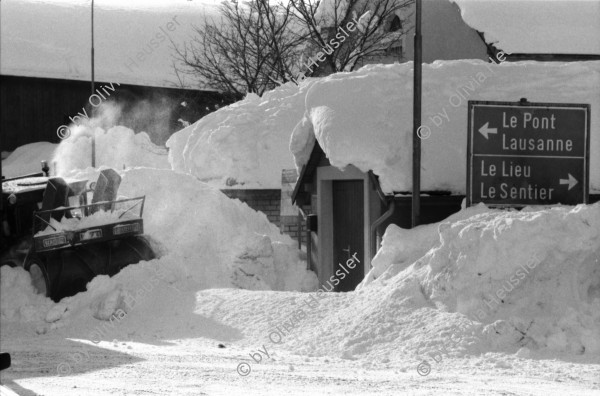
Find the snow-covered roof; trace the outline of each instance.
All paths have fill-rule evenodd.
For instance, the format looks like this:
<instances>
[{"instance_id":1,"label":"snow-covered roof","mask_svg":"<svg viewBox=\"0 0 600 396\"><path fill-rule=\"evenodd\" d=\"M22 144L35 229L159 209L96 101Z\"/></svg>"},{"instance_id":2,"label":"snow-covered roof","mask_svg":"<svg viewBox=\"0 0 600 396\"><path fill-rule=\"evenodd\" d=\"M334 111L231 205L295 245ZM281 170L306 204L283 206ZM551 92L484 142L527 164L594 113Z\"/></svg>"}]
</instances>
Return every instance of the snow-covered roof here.
<instances>
[{"instance_id":1,"label":"snow-covered roof","mask_svg":"<svg viewBox=\"0 0 600 396\"><path fill-rule=\"evenodd\" d=\"M222 188L277 188L281 186L281 171L296 165L299 171L308 161L316 138L333 165L341 168L351 163L364 171L373 170L379 177L386 192L411 190L412 103L412 63L391 65L370 65L352 73L339 73L320 79L308 78L298 88L290 82L260 97L251 95L236 103L218 110L172 136L168 142L170 163L175 170L192 174L201 180ZM423 161L422 188L426 190L448 190L464 195L466 178L467 100L519 101L523 96L531 102L560 103L589 103L591 107L591 192L600 193L600 112L594 110L600 107L600 62L505 62L499 65L475 60L441 61L423 65L423 125L431 128L431 137L423 141Z\"/></svg>"},{"instance_id":2,"label":"snow-covered roof","mask_svg":"<svg viewBox=\"0 0 600 396\"><path fill-rule=\"evenodd\" d=\"M95 0L94 5L95 63L95 77L97 81L115 82L128 84L167 87L179 86L179 81L174 73L172 44L169 39L180 46L192 38L193 25L199 26L206 15L215 16L220 2L216 0L129 0L125 1L109 0ZM2 2L0 15L1 21L0 74L5 75L67 79L89 81L91 73L90 47L91 25L91 2L87 0L11 0ZM185 85L191 87L192 81L185 81Z\"/></svg>"},{"instance_id":3,"label":"snow-covered roof","mask_svg":"<svg viewBox=\"0 0 600 396\"><path fill-rule=\"evenodd\" d=\"M169 159L174 170L192 174L201 180L219 188L281 188L282 169L294 169L294 160L289 150L289 140L295 125L303 116L305 98L310 82L306 82L299 88L290 82L259 97L254 94L249 94L242 100L209 114L190 126L172 135L166 144L169 149Z\"/></svg>"},{"instance_id":4,"label":"snow-covered roof","mask_svg":"<svg viewBox=\"0 0 600 396\"><path fill-rule=\"evenodd\" d=\"M463 20L472 28L484 33L485 40L488 44L492 44L507 53L540 54L573 54L600 55L600 1L594 0L530 0L523 1L507 0L450 0L455 2L460 8Z\"/></svg>"},{"instance_id":5,"label":"snow-covered roof","mask_svg":"<svg viewBox=\"0 0 600 396\"><path fill-rule=\"evenodd\" d=\"M299 170L307 163L316 140L321 147L332 165L341 168L351 164L365 172L371 170L379 176L383 192L410 191L412 184L412 63L389 65L370 65L351 73L339 73L314 81L306 93L304 116L293 132L290 146ZM476 60L440 61L423 65L423 83L422 116L423 134L431 136L422 140L422 190L445 190L464 195L466 186L467 112L468 100L516 102L525 97L529 102L556 103L588 103L592 109L600 109L600 61L562 63L554 62L508 62L498 65ZM591 110L590 179L591 193L600 191L600 112Z\"/></svg>"}]
</instances>

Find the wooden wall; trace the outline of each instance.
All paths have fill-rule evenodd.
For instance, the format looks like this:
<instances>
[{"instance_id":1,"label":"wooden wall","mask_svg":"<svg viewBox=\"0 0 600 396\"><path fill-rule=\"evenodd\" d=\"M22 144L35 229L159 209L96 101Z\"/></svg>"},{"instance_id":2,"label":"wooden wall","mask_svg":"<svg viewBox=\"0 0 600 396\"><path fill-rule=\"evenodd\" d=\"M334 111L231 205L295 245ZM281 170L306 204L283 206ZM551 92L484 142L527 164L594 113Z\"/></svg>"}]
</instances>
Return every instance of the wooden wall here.
<instances>
[{"instance_id":1,"label":"wooden wall","mask_svg":"<svg viewBox=\"0 0 600 396\"><path fill-rule=\"evenodd\" d=\"M74 117L85 108L89 116L94 109L89 102L91 91L91 82L68 80L11 76L2 75L0 79L0 150L11 151L24 144L41 141L58 142L57 127L70 124L69 117ZM147 131L155 144L163 144L170 135L184 126L176 120L181 118L192 123L217 108L229 104L220 93L203 91L113 84L114 90L104 102L118 103L123 108L123 116L118 123L131 128L138 132ZM111 84L108 82L96 82L96 89ZM180 105L185 101L187 106Z\"/></svg>"}]
</instances>

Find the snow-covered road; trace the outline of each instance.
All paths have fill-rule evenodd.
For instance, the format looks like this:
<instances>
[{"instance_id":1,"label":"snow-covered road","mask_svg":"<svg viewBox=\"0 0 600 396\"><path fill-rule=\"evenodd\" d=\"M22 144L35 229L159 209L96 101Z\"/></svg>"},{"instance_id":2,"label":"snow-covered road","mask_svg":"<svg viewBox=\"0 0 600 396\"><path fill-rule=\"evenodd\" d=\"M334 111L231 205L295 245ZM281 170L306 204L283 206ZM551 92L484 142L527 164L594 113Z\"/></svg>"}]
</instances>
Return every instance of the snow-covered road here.
<instances>
[{"instance_id":1,"label":"snow-covered road","mask_svg":"<svg viewBox=\"0 0 600 396\"><path fill-rule=\"evenodd\" d=\"M224 337L220 336L172 340L158 332L150 337L132 336L132 340L94 343L87 341L69 339L55 334L36 335L26 324L15 324L3 327L2 349L12 354L13 366L2 373L2 382L23 396L136 395L356 395L579 395L600 395L600 360L583 364L572 361L539 358L526 360L509 354L495 353L459 358L443 357L439 364L432 361L431 372L426 376L418 375L416 368L419 362L416 356L407 355L405 360L385 362L362 359L352 360L321 356L312 357L291 354L282 347L266 344L270 357L257 364L248 356L257 346L247 339L225 344L225 348L218 348ZM248 362L253 370L246 376L240 376L235 369L240 362ZM212 319L204 318L205 326L212 327Z\"/></svg>"},{"instance_id":2,"label":"snow-covered road","mask_svg":"<svg viewBox=\"0 0 600 396\"><path fill-rule=\"evenodd\" d=\"M156 209L144 217L145 233L156 242L160 258L128 266L111 278L99 275L88 284L86 291L56 303L34 292L29 274L21 268L0 267L0 349L12 354L13 366L0 374L1 381L23 396L128 395L472 395L600 395L600 204L502 211L479 206L466 209L437 224L425 225L411 231L389 226L367 279L353 292L337 293L317 289L315 274L308 272L300 251L266 217L189 176L171 171L138 168L125 171L120 191L129 196L146 195L146 204ZM423 358L432 367L428 376L416 371ZM236 371L241 362L252 370L246 377Z\"/></svg>"}]
</instances>

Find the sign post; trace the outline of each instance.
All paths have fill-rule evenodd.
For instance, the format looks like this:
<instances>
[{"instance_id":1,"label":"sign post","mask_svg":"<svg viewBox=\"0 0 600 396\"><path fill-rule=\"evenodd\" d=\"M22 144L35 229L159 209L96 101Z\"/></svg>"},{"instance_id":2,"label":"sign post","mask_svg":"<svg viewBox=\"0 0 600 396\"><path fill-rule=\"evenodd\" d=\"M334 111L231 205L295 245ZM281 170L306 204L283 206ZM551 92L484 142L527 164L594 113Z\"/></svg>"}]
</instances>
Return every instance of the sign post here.
<instances>
[{"instance_id":1,"label":"sign post","mask_svg":"<svg viewBox=\"0 0 600 396\"><path fill-rule=\"evenodd\" d=\"M420 216L421 172L421 140L420 131L421 127L422 83L422 45L421 22L422 4L421 0L416 0L415 30L414 41L413 102L413 137L412 142L413 146L412 157L412 190L411 213L411 227L413 228L420 224Z\"/></svg>"},{"instance_id":2,"label":"sign post","mask_svg":"<svg viewBox=\"0 0 600 396\"><path fill-rule=\"evenodd\" d=\"M91 3L91 95L94 95L95 85L95 63L94 56L95 58L94 49L94 0L92 0ZM92 168L96 168L96 150L95 131L92 126L92 134L91 145L92 143L91 152L91 164Z\"/></svg>"},{"instance_id":3,"label":"sign post","mask_svg":"<svg viewBox=\"0 0 600 396\"><path fill-rule=\"evenodd\" d=\"M528 205L575 204L588 203L589 187L589 142L590 104L565 104L529 103L523 99L519 102L469 101L468 112L467 186L467 207L481 202L491 206L502 207L523 207Z\"/></svg>"}]
</instances>

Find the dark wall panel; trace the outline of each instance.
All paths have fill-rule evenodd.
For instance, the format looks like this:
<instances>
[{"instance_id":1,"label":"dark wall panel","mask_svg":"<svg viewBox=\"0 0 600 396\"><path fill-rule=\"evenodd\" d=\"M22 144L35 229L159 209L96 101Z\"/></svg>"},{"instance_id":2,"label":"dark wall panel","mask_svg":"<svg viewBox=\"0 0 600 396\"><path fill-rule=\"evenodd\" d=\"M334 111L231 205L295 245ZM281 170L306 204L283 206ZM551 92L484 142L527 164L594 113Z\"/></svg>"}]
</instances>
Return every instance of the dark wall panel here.
<instances>
[{"instance_id":1,"label":"dark wall panel","mask_svg":"<svg viewBox=\"0 0 600 396\"><path fill-rule=\"evenodd\" d=\"M10 151L24 144L40 141L58 142L57 127L70 123L69 117L74 117L85 108L88 115L92 115L95 109L89 102L91 87L90 82L67 80L10 76L0 76L0 150ZM105 89L110 95L106 95L101 89L111 83L96 82L96 87L105 97L103 103L117 104L121 111L117 124L129 127L138 132L146 130L155 144L164 144L170 135L183 127L179 119L192 123L212 111L229 103L220 93L202 91L112 84L115 90Z\"/></svg>"}]
</instances>

